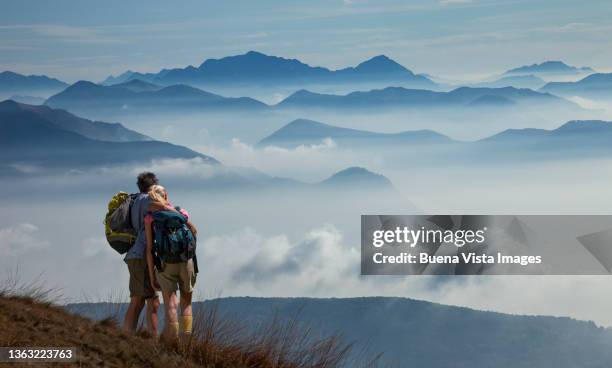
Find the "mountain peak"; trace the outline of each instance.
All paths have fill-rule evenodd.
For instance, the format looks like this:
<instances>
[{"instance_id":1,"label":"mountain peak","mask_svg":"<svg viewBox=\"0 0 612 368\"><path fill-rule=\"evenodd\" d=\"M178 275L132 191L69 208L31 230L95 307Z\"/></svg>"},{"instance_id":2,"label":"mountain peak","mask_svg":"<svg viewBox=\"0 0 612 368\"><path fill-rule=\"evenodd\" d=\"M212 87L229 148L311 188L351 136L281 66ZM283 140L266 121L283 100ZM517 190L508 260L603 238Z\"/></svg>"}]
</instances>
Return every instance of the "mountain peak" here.
<instances>
[{"instance_id":1,"label":"mountain peak","mask_svg":"<svg viewBox=\"0 0 612 368\"><path fill-rule=\"evenodd\" d=\"M308 96L319 95L318 93L310 91L306 89L299 89L290 95L288 98L291 97L301 97Z\"/></svg>"},{"instance_id":2,"label":"mountain peak","mask_svg":"<svg viewBox=\"0 0 612 368\"><path fill-rule=\"evenodd\" d=\"M303 78L317 76L322 73L330 72L326 68L312 67L296 59L292 59L268 55L254 51L250 51L244 54L224 57L219 59L207 59L199 66L197 72L199 77L209 81L212 80L236 80L234 81L268 78L278 79L293 78Z\"/></svg>"},{"instance_id":3,"label":"mountain peak","mask_svg":"<svg viewBox=\"0 0 612 368\"><path fill-rule=\"evenodd\" d=\"M312 120L303 118L299 118L290 122L287 126L294 125L325 125L325 124Z\"/></svg>"},{"instance_id":4,"label":"mountain peak","mask_svg":"<svg viewBox=\"0 0 612 368\"><path fill-rule=\"evenodd\" d=\"M336 173L319 184L329 186L342 186L343 188L359 186L360 187L365 186L380 189L390 189L394 187L389 179L382 175L374 173L362 167L355 166L347 168Z\"/></svg>"},{"instance_id":5,"label":"mountain peak","mask_svg":"<svg viewBox=\"0 0 612 368\"><path fill-rule=\"evenodd\" d=\"M286 130L300 128L311 128L315 127L319 128L324 127L330 127L330 125L319 122L312 120L301 118L292 121L288 124L281 128L281 130Z\"/></svg>"},{"instance_id":6,"label":"mountain peak","mask_svg":"<svg viewBox=\"0 0 612 368\"><path fill-rule=\"evenodd\" d=\"M89 87L98 86L98 85L90 81L84 80L80 80L71 85L71 87L78 88L82 88Z\"/></svg>"},{"instance_id":7,"label":"mountain peak","mask_svg":"<svg viewBox=\"0 0 612 368\"><path fill-rule=\"evenodd\" d=\"M359 64L355 68L355 70L373 73L390 72L411 72L407 69L398 63L391 59L385 55L377 55Z\"/></svg>"},{"instance_id":8,"label":"mountain peak","mask_svg":"<svg viewBox=\"0 0 612 368\"><path fill-rule=\"evenodd\" d=\"M23 77L25 76L11 71L2 71L4 72L0 72L0 76L7 77Z\"/></svg>"},{"instance_id":9,"label":"mountain peak","mask_svg":"<svg viewBox=\"0 0 612 368\"><path fill-rule=\"evenodd\" d=\"M263 53L257 51L251 50L245 54L243 55L247 56L268 57L270 56Z\"/></svg>"},{"instance_id":10,"label":"mountain peak","mask_svg":"<svg viewBox=\"0 0 612 368\"><path fill-rule=\"evenodd\" d=\"M381 55L377 55L363 62L362 64L367 63L392 63L397 64L397 63L384 54L379 54Z\"/></svg>"},{"instance_id":11,"label":"mountain peak","mask_svg":"<svg viewBox=\"0 0 612 368\"><path fill-rule=\"evenodd\" d=\"M20 109L20 104L17 102L13 100L9 99L2 101L0 101L0 111L5 112L10 111L14 111L18 109Z\"/></svg>"}]
</instances>

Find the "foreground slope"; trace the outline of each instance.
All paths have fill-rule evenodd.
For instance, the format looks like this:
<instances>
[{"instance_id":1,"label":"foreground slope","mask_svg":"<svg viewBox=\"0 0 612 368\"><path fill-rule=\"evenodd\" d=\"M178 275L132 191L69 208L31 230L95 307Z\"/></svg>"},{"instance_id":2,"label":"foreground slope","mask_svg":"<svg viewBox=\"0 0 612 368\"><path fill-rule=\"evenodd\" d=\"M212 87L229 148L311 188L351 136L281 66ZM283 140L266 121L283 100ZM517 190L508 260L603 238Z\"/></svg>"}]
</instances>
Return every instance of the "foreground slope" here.
<instances>
[{"instance_id":1,"label":"foreground slope","mask_svg":"<svg viewBox=\"0 0 612 368\"><path fill-rule=\"evenodd\" d=\"M0 322L3 328L0 334L0 346L23 347L29 346L48 347L77 347L78 362L68 365L83 367L136 367L171 367L180 364L184 367L196 367L193 363L182 359L176 354L159 346L154 340L130 335L123 332L110 321L103 321L97 322L78 316L67 313L64 309L37 302L26 298L0 297Z\"/></svg>"},{"instance_id":2,"label":"foreground slope","mask_svg":"<svg viewBox=\"0 0 612 368\"><path fill-rule=\"evenodd\" d=\"M309 367L330 368L367 366L356 362L348 362L349 345L332 336L321 338L288 326L272 325L262 330L249 333L231 321L219 319L213 311L195 316L193 338L180 341L169 341L162 337L158 340L143 332L134 335L123 332L112 317L103 319L98 322L72 314L59 307L30 298L9 295L0 291L0 321L3 327L0 337L0 345L7 347L71 347L77 349L77 361L70 363L62 363L61 366L88 367L152 367L167 368L171 367L260 368L304 368ZM55 366L54 364L34 363L35 366Z\"/></svg>"},{"instance_id":3,"label":"foreground slope","mask_svg":"<svg viewBox=\"0 0 612 368\"><path fill-rule=\"evenodd\" d=\"M535 367L584 367L599 368L608 367L612 357L612 330L599 327L593 323L564 318L541 316L524 316L482 311L403 298L377 297L319 299L315 298L267 298L233 297L195 303L194 310L215 308L229 319L236 317L249 322L253 329L273 318L295 319L321 333L338 332L347 340L367 344L371 350L384 353L383 360L401 367L426 367L435 368L458 367L494 367L498 368ZM95 318L102 318L109 305L99 304L75 304L67 306L69 310Z\"/></svg>"}]
</instances>

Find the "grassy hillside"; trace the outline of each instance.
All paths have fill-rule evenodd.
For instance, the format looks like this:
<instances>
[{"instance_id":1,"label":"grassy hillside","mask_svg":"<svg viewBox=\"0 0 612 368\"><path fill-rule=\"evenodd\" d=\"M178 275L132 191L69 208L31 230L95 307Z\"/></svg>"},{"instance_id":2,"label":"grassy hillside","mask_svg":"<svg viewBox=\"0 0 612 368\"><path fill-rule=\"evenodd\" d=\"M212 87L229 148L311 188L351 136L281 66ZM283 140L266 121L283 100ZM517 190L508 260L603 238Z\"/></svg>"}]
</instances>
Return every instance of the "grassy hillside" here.
<instances>
[{"instance_id":1,"label":"grassy hillside","mask_svg":"<svg viewBox=\"0 0 612 368\"><path fill-rule=\"evenodd\" d=\"M154 339L143 336L133 336L122 331L110 320L94 321L68 313L63 309L47 303L40 303L30 298L16 297L0 297L0 323L3 327L0 337L0 346L11 347L30 346L77 347L79 361L75 366L89 367L94 366L119 367L147 366L152 367L169 367L180 364L185 367L192 367L196 366L195 362L185 359L178 354L156 343Z\"/></svg>"},{"instance_id":2,"label":"grassy hillside","mask_svg":"<svg viewBox=\"0 0 612 368\"><path fill-rule=\"evenodd\" d=\"M72 366L85 367L219 367L287 368L310 367L326 368L357 366L346 361L351 346L342 343L335 337L321 339L310 335L308 330L296 330L295 325L270 324L255 333L249 333L237 323L219 318L215 310L210 308L205 314L196 315L194 322L194 336L190 339L169 343L150 336L143 332L133 335L122 331L113 318L94 321L68 312L63 308L31 298L0 293L0 324L3 328L0 334L0 346L11 347L76 347L78 359Z\"/></svg>"}]
</instances>

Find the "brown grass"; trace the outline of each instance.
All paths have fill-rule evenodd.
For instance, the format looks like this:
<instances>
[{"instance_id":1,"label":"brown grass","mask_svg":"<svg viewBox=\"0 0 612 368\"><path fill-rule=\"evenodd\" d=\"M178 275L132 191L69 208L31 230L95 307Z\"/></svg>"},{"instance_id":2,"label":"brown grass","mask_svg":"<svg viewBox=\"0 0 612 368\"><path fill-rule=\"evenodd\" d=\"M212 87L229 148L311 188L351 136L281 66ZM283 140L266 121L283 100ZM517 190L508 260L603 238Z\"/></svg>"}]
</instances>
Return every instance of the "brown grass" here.
<instances>
[{"instance_id":1,"label":"brown grass","mask_svg":"<svg viewBox=\"0 0 612 368\"><path fill-rule=\"evenodd\" d=\"M191 338L172 343L161 342L144 332L134 335L121 331L114 316L97 322L69 313L49 300L50 292L46 292L37 284L17 287L17 283L6 283L0 290L0 346L21 347L25 346L58 347L77 347L79 362L72 365L82 367L202 367L229 368L239 367L266 368L304 368L371 367L376 365L376 359L349 359L352 346L337 335L325 337L318 336L310 329L299 324L296 319L284 322L277 319L255 330L230 319L221 317L217 307L210 308L194 316L194 332Z\"/></svg>"}]
</instances>

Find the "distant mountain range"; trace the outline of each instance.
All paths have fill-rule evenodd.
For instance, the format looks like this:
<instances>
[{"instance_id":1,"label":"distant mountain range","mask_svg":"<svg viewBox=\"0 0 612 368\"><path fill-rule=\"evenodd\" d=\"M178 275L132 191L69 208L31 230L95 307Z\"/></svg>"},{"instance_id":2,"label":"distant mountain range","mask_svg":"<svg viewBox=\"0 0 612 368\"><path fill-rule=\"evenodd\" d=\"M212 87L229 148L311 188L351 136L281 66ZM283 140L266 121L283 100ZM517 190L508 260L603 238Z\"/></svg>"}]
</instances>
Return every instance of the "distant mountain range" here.
<instances>
[{"instance_id":1,"label":"distant mountain range","mask_svg":"<svg viewBox=\"0 0 612 368\"><path fill-rule=\"evenodd\" d=\"M43 105L46 100L45 98L25 95L13 95L9 98L7 98L16 102L32 105Z\"/></svg>"},{"instance_id":2,"label":"distant mountain range","mask_svg":"<svg viewBox=\"0 0 612 368\"><path fill-rule=\"evenodd\" d=\"M0 175L22 174L33 168L41 169L46 172L55 169L90 169L100 165L110 166L149 162L154 159L180 158L185 159L198 158L219 168L209 182L236 187L258 187L262 189L295 189L316 191L329 189L395 191L391 182L383 176L358 167L353 167L337 172L322 182L309 184L290 179L270 176L253 169L237 169L222 167L217 160L181 146L155 140L124 127L120 124L92 121L78 117L63 110L42 106L27 105L8 100L0 102Z\"/></svg>"},{"instance_id":3,"label":"distant mountain range","mask_svg":"<svg viewBox=\"0 0 612 368\"><path fill-rule=\"evenodd\" d=\"M608 99L612 97L612 73L595 73L575 82L552 82L548 83L540 89L540 91L547 92L562 96L578 96L597 99L601 98Z\"/></svg>"},{"instance_id":4,"label":"distant mountain range","mask_svg":"<svg viewBox=\"0 0 612 368\"><path fill-rule=\"evenodd\" d=\"M342 147L359 147L397 145L448 143L453 142L450 138L435 132L429 130L411 131L391 134L371 132L367 131L338 127L306 119L298 119L284 126L259 142L258 146L262 147L267 146L289 147L290 148L302 145L309 145L320 144L325 138L330 138Z\"/></svg>"},{"instance_id":5,"label":"distant mountain range","mask_svg":"<svg viewBox=\"0 0 612 368\"><path fill-rule=\"evenodd\" d=\"M165 69L157 73L141 73L128 71L117 77L109 77L101 83L107 85L125 82L133 79L137 79L165 86L177 84L184 84L196 86L202 86L223 84L252 85L295 85L318 84L343 84L377 82L385 82L395 85L409 85L414 88L433 88L437 85L425 76L416 74L384 55L380 55L363 62L356 66L337 70L332 70L322 67L312 67L298 60L267 55L256 51L250 51L242 55L230 56L219 59L207 59L199 67L189 66L185 68Z\"/></svg>"},{"instance_id":6,"label":"distant mountain range","mask_svg":"<svg viewBox=\"0 0 612 368\"><path fill-rule=\"evenodd\" d=\"M79 81L57 94L49 98L46 102L47 106L62 108L81 114L86 114L92 111L99 113L132 113L178 111L182 113L193 111L201 111L225 109L238 110L253 110L267 108L265 104L253 99L245 97L237 98L224 97L185 85L175 85L163 87L139 80L132 80L117 85L105 86L86 81Z\"/></svg>"},{"instance_id":7,"label":"distant mountain range","mask_svg":"<svg viewBox=\"0 0 612 368\"><path fill-rule=\"evenodd\" d=\"M258 142L258 147L273 146L293 148L303 145L319 144L327 138L332 139L341 148L348 148L352 150L372 150L381 154L388 152L421 153L427 152L428 158L436 157L441 161L464 160L472 160L477 156L493 160L498 159L529 158L533 160L543 158L569 158L607 156L612 157L612 122L600 121L571 121L553 130L537 129L509 129L487 138L471 142L461 142L453 140L446 136L429 130L411 131L396 133L380 133L344 128L304 119L298 119L284 126ZM413 154L406 157L411 158Z\"/></svg>"},{"instance_id":8,"label":"distant mountain range","mask_svg":"<svg viewBox=\"0 0 612 368\"><path fill-rule=\"evenodd\" d=\"M79 118L65 111L51 109L47 107L26 105L7 100L0 103L0 173L19 173L19 167L29 167L34 166L46 169L57 167L72 169L87 168L97 165L119 165L128 163L145 162L159 158L200 158L212 164L218 164L216 160L181 146L154 140L116 124L94 122Z\"/></svg>"},{"instance_id":9,"label":"distant mountain range","mask_svg":"<svg viewBox=\"0 0 612 368\"><path fill-rule=\"evenodd\" d=\"M59 80L42 75L28 75L28 76L8 71L0 72L0 99L16 95L31 95L37 97L46 97L60 91L69 85Z\"/></svg>"},{"instance_id":10,"label":"distant mountain range","mask_svg":"<svg viewBox=\"0 0 612 368\"><path fill-rule=\"evenodd\" d=\"M25 111L32 112L38 115L60 129L76 133L90 139L113 142L148 141L152 141L153 139L137 132L126 128L121 123L110 123L97 121L93 121L76 116L62 109L55 109L45 106L19 104L18 107ZM6 104L10 104L10 101L5 101Z\"/></svg>"},{"instance_id":11,"label":"distant mountain range","mask_svg":"<svg viewBox=\"0 0 612 368\"><path fill-rule=\"evenodd\" d=\"M525 129L509 129L485 139L478 141L478 143L492 143L498 146L505 144L510 144L516 146L520 146L524 149L532 149L537 150L550 149L568 151L590 151L594 150L612 153L612 122L601 121L597 120L591 120L589 121L570 121L555 129L550 130L529 128Z\"/></svg>"},{"instance_id":12,"label":"distant mountain range","mask_svg":"<svg viewBox=\"0 0 612 368\"><path fill-rule=\"evenodd\" d=\"M469 85L470 87L477 88L501 88L506 87L523 88L527 88L535 90L545 85L546 83L543 79L539 77L532 74L527 74L525 75L509 75L503 76L495 80Z\"/></svg>"},{"instance_id":13,"label":"distant mountain range","mask_svg":"<svg viewBox=\"0 0 612 368\"><path fill-rule=\"evenodd\" d=\"M397 198L398 194L397 190L391 181L383 175L375 173L365 168L356 166L343 169L331 175L327 178L319 182L311 183L307 183L288 178L272 176L251 168L231 168L232 171L244 178L252 185L256 185L263 190L269 189L274 191L277 196L280 190L301 190L303 195L308 192L313 193L320 193L323 191L340 191L337 193L353 193L356 191L366 191L379 194L383 193L392 194Z\"/></svg>"},{"instance_id":14,"label":"distant mountain range","mask_svg":"<svg viewBox=\"0 0 612 368\"><path fill-rule=\"evenodd\" d=\"M531 65L527 65L508 70L503 74L508 75L527 75L531 74L538 75L554 74L561 75L565 75L586 74L595 72L591 67L579 67L571 66L560 61L546 61L541 63L536 63Z\"/></svg>"},{"instance_id":15,"label":"distant mountain range","mask_svg":"<svg viewBox=\"0 0 612 368\"><path fill-rule=\"evenodd\" d=\"M486 106L497 107L501 105L511 105L515 104L530 105L553 105L579 108L575 104L547 93L536 92L529 89L518 89L513 87L495 88L479 88L461 87L448 92L440 92L425 90L407 89L400 87L389 87L381 90L374 90L363 92L353 92L346 95L337 95L323 94L302 90L296 92L281 102L277 106L283 108L313 108L336 109L366 109L378 107L417 108L437 107L478 106Z\"/></svg>"},{"instance_id":16,"label":"distant mountain range","mask_svg":"<svg viewBox=\"0 0 612 368\"><path fill-rule=\"evenodd\" d=\"M476 107L489 107L496 108L516 105L545 107L549 106L579 109L575 104L553 95L528 89L518 89L513 87L495 88L479 88L463 87L447 92L390 87L380 90L353 92L346 95L336 95L316 93L305 90L299 90L277 104L270 106L249 97L225 97L185 85L175 85L164 87L140 80L130 81L108 86L99 85L91 82L80 81L51 97L44 103L48 106L65 109L83 115L107 118L133 113L185 113L197 111L244 111L251 112L275 109L315 108L322 109L345 109L360 110L377 107L417 109L425 108Z\"/></svg>"},{"instance_id":17,"label":"distant mountain range","mask_svg":"<svg viewBox=\"0 0 612 368\"><path fill-rule=\"evenodd\" d=\"M264 328L275 318L283 323L295 322L301 328L312 328L315 335L340 334L346 341L356 343L353 358L364 360L367 356L359 356L360 350L366 347L370 354L383 353L382 362L392 366L441 368L454 367L481 367L516 368L549 367L567 368L582 367L605 368L612 359L612 330L599 327L593 323L566 318L542 316L523 316L483 311L403 298L374 297L321 299L317 298L268 298L234 297L193 303L196 316L202 310L215 310L220 320L240 321L250 329ZM66 305L68 311L99 320L107 318L109 311L116 311L116 318L121 319L126 310L127 304L84 303Z\"/></svg>"}]
</instances>

